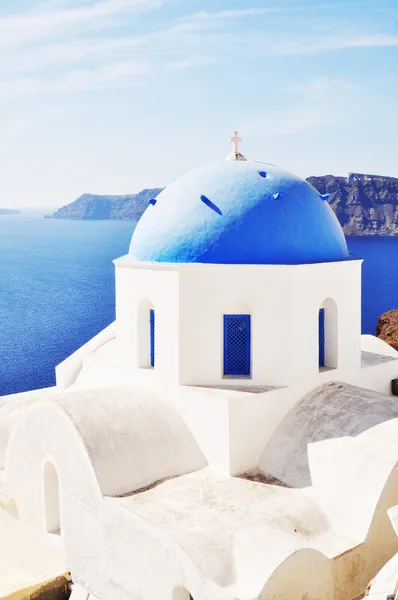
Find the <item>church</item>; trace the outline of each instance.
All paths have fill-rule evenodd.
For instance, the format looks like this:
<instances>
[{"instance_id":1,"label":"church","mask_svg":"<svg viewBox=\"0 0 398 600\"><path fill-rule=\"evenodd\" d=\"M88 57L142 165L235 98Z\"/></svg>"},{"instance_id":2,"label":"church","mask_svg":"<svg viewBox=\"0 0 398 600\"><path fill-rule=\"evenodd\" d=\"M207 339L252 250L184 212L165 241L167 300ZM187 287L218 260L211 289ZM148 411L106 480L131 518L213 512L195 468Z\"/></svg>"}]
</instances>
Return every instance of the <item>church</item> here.
<instances>
[{"instance_id":1,"label":"church","mask_svg":"<svg viewBox=\"0 0 398 600\"><path fill-rule=\"evenodd\" d=\"M269 163L245 160L235 131L232 152L226 161L201 166L176 179L151 201L133 233L129 253L115 261L116 321L56 367L56 387L0 398L0 582L7 563L11 586L0 597L16 591L14 574L31 571L20 589L68 571L72 582L72 600L348 600L361 598L372 579L398 551L398 540L390 517L398 502L398 405L390 384L398 375L398 352L376 337L361 334L361 258L350 255L342 229L327 200L305 181Z\"/></svg>"}]
</instances>

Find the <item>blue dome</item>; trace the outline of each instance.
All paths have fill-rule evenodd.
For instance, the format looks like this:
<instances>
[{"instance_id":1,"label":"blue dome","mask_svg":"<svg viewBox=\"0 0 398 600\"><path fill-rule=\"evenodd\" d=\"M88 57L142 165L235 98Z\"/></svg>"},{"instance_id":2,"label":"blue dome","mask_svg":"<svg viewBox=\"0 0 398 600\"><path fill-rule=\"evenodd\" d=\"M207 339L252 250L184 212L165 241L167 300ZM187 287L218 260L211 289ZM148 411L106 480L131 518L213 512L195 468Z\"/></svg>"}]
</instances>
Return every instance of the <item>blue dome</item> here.
<instances>
[{"instance_id":1,"label":"blue dome","mask_svg":"<svg viewBox=\"0 0 398 600\"><path fill-rule=\"evenodd\" d=\"M177 179L160 193L156 200L152 200L137 226L132 238L129 254L134 260L143 261L185 263L249 264L299 264L340 261L349 256L343 231L334 213L325 199L307 182L267 163L236 161L226 161L197 168Z\"/></svg>"}]
</instances>

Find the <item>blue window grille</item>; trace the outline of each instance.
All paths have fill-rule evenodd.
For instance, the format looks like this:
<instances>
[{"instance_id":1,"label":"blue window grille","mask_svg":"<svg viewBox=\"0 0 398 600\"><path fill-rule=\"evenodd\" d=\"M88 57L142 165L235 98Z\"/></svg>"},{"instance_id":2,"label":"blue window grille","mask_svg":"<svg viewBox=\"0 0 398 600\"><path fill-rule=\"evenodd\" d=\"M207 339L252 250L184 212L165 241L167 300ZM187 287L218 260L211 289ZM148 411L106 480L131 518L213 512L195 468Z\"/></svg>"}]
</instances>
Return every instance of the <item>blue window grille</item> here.
<instances>
[{"instance_id":1,"label":"blue window grille","mask_svg":"<svg viewBox=\"0 0 398 600\"><path fill-rule=\"evenodd\" d=\"M250 350L251 324L250 315L224 315L224 375L237 375L246 376L250 375L251 366L250 361L251 348Z\"/></svg>"},{"instance_id":2,"label":"blue window grille","mask_svg":"<svg viewBox=\"0 0 398 600\"><path fill-rule=\"evenodd\" d=\"M150 311L150 361L151 367L155 367L155 312L152 308Z\"/></svg>"},{"instance_id":3,"label":"blue window grille","mask_svg":"<svg viewBox=\"0 0 398 600\"><path fill-rule=\"evenodd\" d=\"M325 313L324 309L319 309L319 325L318 329L319 345L319 367L325 367Z\"/></svg>"}]
</instances>

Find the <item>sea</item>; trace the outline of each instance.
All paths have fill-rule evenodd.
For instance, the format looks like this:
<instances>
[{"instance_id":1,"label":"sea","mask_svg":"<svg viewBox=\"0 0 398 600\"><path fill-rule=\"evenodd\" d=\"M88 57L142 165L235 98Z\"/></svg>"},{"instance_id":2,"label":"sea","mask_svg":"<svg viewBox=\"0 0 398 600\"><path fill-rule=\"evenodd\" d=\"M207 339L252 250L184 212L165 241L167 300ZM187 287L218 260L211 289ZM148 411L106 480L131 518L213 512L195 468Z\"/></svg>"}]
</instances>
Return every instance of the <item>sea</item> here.
<instances>
[{"instance_id":1,"label":"sea","mask_svg":"<svg viewBox=\"0 0 398 600\"><path fill-rule=\"evenodd\" d=\"M136 222L130 221L78 221L45 219L42 212L0 216L0 396L55 385L55 366L115 319L114 295L114 267L112 260L127 253ZM398 237L352 237L347 239L350 252L356 257L363 258L362 332L374 334L378 317L386 310L398 307Z\"/></svg>"}]
</instances>

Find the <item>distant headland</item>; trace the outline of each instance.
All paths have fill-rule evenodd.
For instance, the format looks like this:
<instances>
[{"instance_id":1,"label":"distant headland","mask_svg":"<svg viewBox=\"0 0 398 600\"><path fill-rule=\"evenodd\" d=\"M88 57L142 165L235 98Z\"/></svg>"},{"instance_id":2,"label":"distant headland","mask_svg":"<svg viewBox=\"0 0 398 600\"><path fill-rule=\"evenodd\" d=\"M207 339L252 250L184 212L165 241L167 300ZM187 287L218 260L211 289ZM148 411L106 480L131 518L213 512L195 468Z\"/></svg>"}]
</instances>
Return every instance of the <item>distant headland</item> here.
<instances>
[{"instance_id":1,"label":"distant headland","mask_svg":"<svg viewBox=\"0 0 398 600\"><path fill-rule=\"evenodd\" d=\"M10 209L0 208L0 215L9 215L20 214L20 211L12 209Z\"/></svg>"},{"instance_id":2,"label":"distant headland","mask_svg":"<svg viewBox=\"0 0 398 600\"><path fill-rule=\"evenodd\" d=\"M398 236L398 178L358 173L350 173L348 177L339 177L331 175L315 176L308 177L307 181L322 194L330 194L329 202L340 222L346 235L357 236L373 235ZM143 190L137 194L121 195L97 195L85 193L73 202L64 206L51 215L46 215L47 218L88 220L102 220L106 219L137 220L141 217L148 205L149 200L157 196L164 188L152 188Z\"/></svg>"},{"instance_id":3,"label":"distant headland","mask_svg":"<svg viewBox=\"0 0 398 600\"><path fill-rule=\"evenodd\" d=\"M88 220L106 220L110 219L129 220L138 220L142 215L147 206L150 199L156 197L163 188L153 188L151 189L145 189L136 194L122 195L99 195L87 193L82 195L74 201L62 207L52 214L46 216L46 218Z\"/></svg>"}]
</instances>

